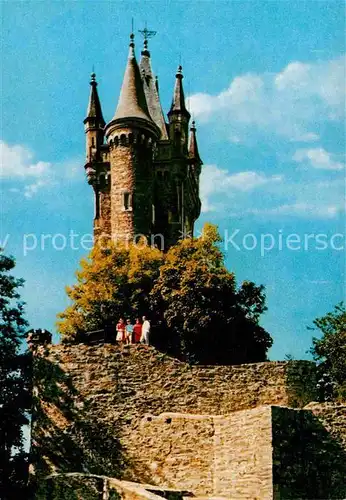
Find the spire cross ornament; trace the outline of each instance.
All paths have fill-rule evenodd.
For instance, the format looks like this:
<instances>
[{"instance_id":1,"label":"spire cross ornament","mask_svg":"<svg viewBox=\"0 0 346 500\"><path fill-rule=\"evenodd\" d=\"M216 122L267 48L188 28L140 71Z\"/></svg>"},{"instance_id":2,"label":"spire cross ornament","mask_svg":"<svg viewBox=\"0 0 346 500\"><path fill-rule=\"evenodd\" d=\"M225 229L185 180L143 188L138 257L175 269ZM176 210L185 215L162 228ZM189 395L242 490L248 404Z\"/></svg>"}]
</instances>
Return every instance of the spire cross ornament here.
<instances>
[{"instance_id":1,"label":"spire cross ornament","mask_svg":"<svg viewBox=\"0 0 346 500\"><path fill-rule=\"evenodd\" d=\"M148 30L147 27L147 23L145 23L145 28L142 30L138 30L144 38L144 48L147 49L148 43L148 39L154 37L157 33L156 31Z\"/></svg>"}]
</instances>

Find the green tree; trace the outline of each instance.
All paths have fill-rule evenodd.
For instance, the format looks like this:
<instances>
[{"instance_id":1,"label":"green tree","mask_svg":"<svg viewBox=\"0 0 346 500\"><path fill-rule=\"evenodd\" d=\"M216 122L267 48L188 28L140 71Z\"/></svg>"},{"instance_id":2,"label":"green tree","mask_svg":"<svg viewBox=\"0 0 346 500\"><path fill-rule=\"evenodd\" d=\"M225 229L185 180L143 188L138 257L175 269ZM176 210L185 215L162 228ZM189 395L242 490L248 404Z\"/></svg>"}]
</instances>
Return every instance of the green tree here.
<instances>
[{"instance_id":1,"label":"green tree","mask_svg":"<svg viewBox=\"0 0 346 500\"><path fill-rule=\"evenodd\" d=\"M219 248L220 237L215 226L206 224L202 238L183 240L169 250L165 255L158 250L144 245L116 246L110 243L106 249L95 246L88 259L81 260L81 270L77 272L77 284L66 289L72 304L59 316L58 328L63 337L63 341L83 341L85 332L113 324L121 317L134 317L151 312L152 326L151 343L159 349L192 363L221 363L226 364L266 360L266 352L272 343L271 337L259 324L260 314L266 310L264 288L251 282L245 282L237 289L234 275L226 269L223 255Z\"/></svg>"},{"instance_id":2,"label":"green tree","mask_svg":"<svg viewBox=\"0 0 346 500\"><path fill-rule=\"evenodd\" d=\"M315 360L319 363L320 383L323 398L333 397L340 400L346 401L346 311L345 306L342 302L335 306L333 311L320 318L315 319L314 325L323 335L319 338L314 337L312 341L313 343L311 350Z\"/></svg>"},{"instance_id":3,"label":"green tree","mask_svg":"<svg viewBox=\"0 0 346 500\"><path fill-rule=\"evenodd\" d=\"M159 326L153 332L153 343L174 355L191 363L218 364L229 364L262 361L266 359L267 350L272 344L271 336L259 325L259 317L265 309L265 298L263 286L257 286L251 282L245 282L237 289L234 274L226 269L223 255L219 248L220 237L215 226L208 224L204 226L203 237L196 239L185 239L168 251L164 265L160 268L160 275L151 293L151 301L155 322Z\"/></svg>"},{"instance_id":4,"label":"green tree","mask_svg":"<svg viewBox=\"0 0 346 500\"><path fill-rule=\"evenodd\" d=\"M24 335L24 331L27 324L24 318L23 304L17 289L23 285L23 280L16 278L9 274L15 265L14 259L0 254L0 400L0 499L11 499L24 498L24 492L27 476L27 455L24 451L23 434L23 426L28 424L27 414L31 405L29 377L29 354L20 354L20 348Z\"/></svg>"},{"instance_id":5,"label":"green tree","mask_svg":"<svg viewBox=\"0 0 346 500\"><path fill-rule=\"evenodd\" d=\"M149 309L149 295L155 280L159 274L159 269L163 261L163 254L158 250L145 245L143 241L136 245L116 245L110 242L102 247L97 245L93 249L88 258L81 260L81 269L76 273L77 284L66 288L67 294L71 301L66 310L58 315L57 327L65 342L81 341L85 340L85 332L99 329L114 325L120 317L128 317L133 318L147 313Z\"/></svg>"}]
</instances>

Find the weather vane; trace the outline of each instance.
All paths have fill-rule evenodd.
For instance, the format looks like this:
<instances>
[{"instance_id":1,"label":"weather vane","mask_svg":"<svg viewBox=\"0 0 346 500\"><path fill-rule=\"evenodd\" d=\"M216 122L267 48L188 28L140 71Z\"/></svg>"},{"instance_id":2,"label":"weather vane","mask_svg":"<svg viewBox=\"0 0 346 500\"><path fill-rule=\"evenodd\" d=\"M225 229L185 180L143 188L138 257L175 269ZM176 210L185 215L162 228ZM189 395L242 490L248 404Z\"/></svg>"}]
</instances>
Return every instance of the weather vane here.
<instances>
[{"instance_id":1,"label":"weather vane","mask_svg":"<svg viewBox=\"0 0 346 500\"><path fill-rule=\"evenodd\" d=\"M155 36L157 32L156 31L148 30L147 27L147 23L145 23L145 28L142 30L138 30L144 38L144 46L146 50L148 43L148 39L153 37Z\"/></svg>"}]
</instances>

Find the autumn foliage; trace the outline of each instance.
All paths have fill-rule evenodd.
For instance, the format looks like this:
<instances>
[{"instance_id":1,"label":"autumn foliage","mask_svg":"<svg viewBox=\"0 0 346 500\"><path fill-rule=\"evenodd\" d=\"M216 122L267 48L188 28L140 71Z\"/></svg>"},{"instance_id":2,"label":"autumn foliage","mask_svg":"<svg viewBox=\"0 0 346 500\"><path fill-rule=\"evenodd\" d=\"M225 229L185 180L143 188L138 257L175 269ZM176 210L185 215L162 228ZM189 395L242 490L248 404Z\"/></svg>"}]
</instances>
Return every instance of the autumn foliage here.
<instances>
[{"instance_id":1,"label":"autumn foliage","mask_svg":"<svg viewBox=\"0 0 346 500\"><path fill-rule=\"evenodd\" d=\"M66 288L67 295L71 299L71 303L63 313L58 314L58 330L62 336L64 341L85 341L85 332L102 328L115 323L120 318L135 317L148 311L150 307L150 293L159 274L159 270L164 258L162 252L141 242L136 245L126 246L109 242L101 247L96 244L87 259L82 259L80 264L81 269L76 272L77 284Z\"/></svg>"},{"instance_id":2,"label":"autumn foliage","mask_svg":"<svg viewBox=\"0 0 346 500\"><path fill-rule=\"evenodd\" d=\"M260 315L265 309L265 297L263 287L247 281L237 288L235 277L225 266L224 257L219 248L220 239L216 227L208 224L204 227L203 236L197 239L186 239L171 248L166 254L143 244L128 247L110 244L104 249L95 246L88 258L81 261L81 270L77 272L77 284L66 289L72 304L63 312L59 314L58 328L65 342L86 341L85 332L99 328L114 326L119 317L129 317L133 319L144 314L150 317L152 325L151 343L162 351L191 363L232 364L265 360L268 348L272 345L272 338L259 324Z\"/></svg>"}]
</instances>

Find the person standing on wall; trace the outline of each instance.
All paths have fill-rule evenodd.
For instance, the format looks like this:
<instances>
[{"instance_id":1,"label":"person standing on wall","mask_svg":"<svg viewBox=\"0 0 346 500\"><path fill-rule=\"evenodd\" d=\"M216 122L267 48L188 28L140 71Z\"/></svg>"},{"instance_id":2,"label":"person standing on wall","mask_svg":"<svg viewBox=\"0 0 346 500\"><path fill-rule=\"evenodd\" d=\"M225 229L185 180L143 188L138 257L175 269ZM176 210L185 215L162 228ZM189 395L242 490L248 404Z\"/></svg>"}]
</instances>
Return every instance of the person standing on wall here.
<instances>
[{"instance_id":1,"label":"person standing on wall","mask_svg":"<svg viewBox=\"0 0 346 500\"><path fill-rule=\"evenodd\" d=\"M138 343L141 341L142 331L142 325L140 321L140 318L137 318L136 321L135 325L133 327L133 343Z\"/></svg>"},{"instance_id":2,"label":"person standing on wall","mask_svg":"<svg viewBox=\"0 0 346 500\"><path fill-rule=\"evenodd\" d=\"M145 317L147 316L143 316L142 321L143 319L142 329L141 342L147 345L149 345L149 341L150 329L151 328L149 320Z\"/></svg>"},{"instance_id":3,"label":"person standing on wall","mask_svg":"<svg viewBox=\"0 0 346 500\"><path fill-rule=\"evenodd\" d=\"M130 319L127 319L125 330L126 330L126 344L132 344L132 340L134 325L132 324Z\"/></svg>"},{"instance_id":4,"label":"person standing on wall","mask_svg":"<svg viewBox=\"0 0 346 500\"><path fill-rule=\"evenodd\" d=\"M124 321L121 317L116 327L116 333L117 331L116 340L118 342L125 342L126 340L125 330L125 326L126 326Z\"/></svg>"}]
</instances>

